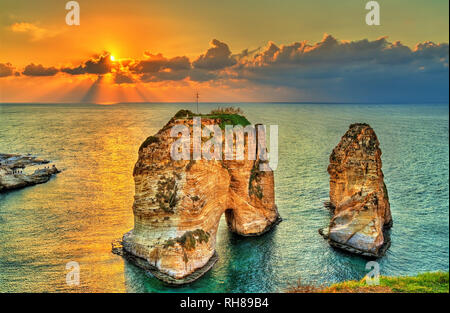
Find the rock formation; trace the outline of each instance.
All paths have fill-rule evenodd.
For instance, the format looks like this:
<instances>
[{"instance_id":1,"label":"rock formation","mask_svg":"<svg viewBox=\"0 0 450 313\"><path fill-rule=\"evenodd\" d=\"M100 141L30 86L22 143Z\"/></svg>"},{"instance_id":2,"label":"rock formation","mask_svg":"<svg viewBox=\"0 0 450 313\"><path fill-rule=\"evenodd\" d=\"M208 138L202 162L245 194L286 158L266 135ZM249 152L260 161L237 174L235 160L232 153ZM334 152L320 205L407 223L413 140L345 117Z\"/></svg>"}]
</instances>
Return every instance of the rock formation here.
<instances>
[{"instance_id":1,"label":"rock formation","mask_svg":"<svg viewBox=\"0 0 450 313\"><path fill-rule=\"evenodd\" d=\"M330 176L330 206L334 213L327 232L320 231L329 241L332 246L354 253L370 257L380 257L391 244L386 230L392 226L392 220L387 189L383 179L381 152L378 139L373 129L367 124L352 124L330 155L330 163L328 167L328 172Z\"/></svg>"},{"instance_id":2,"label":"rock formation","mask_svg":"<svg viewBox=\"0 0 450 313\"><path fill-rule=\"evenodd\" d=\"M133 206L134 220L134 228L123 236L123 254L140 266L152 272L158 278L172 284L182 284L196 279L209 269L217 259L215 252L216 234L220 218L224 213L230 230L243 236L254 236L262 234L276 224L280 219L274 199L274 179L272 171L260 171L259 166L260 160L203 160L182 160L176 161L171 158L170 151L172 145L178 138L170 137L170 131L174 125L184 125L189 127L191 138L193 134L193 115L191 111L182 110L175 115L157 134L148 138L140 147L138 160L134 168L135 198ZM250 124L242 115L201 115L201 127L213 124L222 126L229 123ZM247 153L248 146L246 141L244 149Z\"/></svg>"},{"instance_id":3,"label":"rock formation","mask_svg":"<svg viewBox=\"0 0 450 313\"><path fill-rule=\"evenodd\" d=\"M23 173L23 169L29 166L48 164L49 161L30 156L7 154L0 154L0 192L26 187L47 182L53 175L60 172L55 166L55 165L40 169L36 169L32 174Z\"/></svg>"}]
</instances>

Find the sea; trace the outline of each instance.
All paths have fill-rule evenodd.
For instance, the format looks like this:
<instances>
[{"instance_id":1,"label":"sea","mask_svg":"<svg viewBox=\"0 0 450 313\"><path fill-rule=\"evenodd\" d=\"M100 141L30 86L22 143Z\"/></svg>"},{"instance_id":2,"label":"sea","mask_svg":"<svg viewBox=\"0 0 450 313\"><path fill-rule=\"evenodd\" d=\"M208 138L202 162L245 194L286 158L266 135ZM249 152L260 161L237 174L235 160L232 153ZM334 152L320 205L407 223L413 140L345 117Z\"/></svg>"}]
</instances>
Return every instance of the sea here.
<instances>
[{"instance_id":1,"label":"sea","mask_svg":"<svg viewBox=\"0 0 450 313\"><path fill-rule=\"evenodd\" d=\"M217 234L217 252L220 259L204 277L189 285L175 288L167 286L146 272L111 252L111 242L133 228L132 206L134 193L133 168L137 160L139 146L149 136L154 134L180 109L197 110L194 103L132 103L107 105L87 104L46 104L30 103L12 104L0 103L0 153L30 154L53 161L62 172L46 183L0 194L0 292L282 292L298 284L326 285L346 280L361 280L371 269L367 259L335 250L319 234L317 230L329 224L330 212L322 205L328 200L329 180L327 169L330 153L351 124L357 122L369 123L377 134L382 152L383 170L388 191L394 224L390 233L392 244L385 256L377 259L381 275L413 275L423 272L449 270L449 104L378 104L234 103L253 124L278 125L278 164L275 174L276 203L283 221L271 231L259 237L243 238L229 232L223 216ZM77 262L80 268L79 285L68 284L66 278L70 273L69 262ZM199 110L204 113L228 104L200 103Z\"/></svg>"}]
</instances>

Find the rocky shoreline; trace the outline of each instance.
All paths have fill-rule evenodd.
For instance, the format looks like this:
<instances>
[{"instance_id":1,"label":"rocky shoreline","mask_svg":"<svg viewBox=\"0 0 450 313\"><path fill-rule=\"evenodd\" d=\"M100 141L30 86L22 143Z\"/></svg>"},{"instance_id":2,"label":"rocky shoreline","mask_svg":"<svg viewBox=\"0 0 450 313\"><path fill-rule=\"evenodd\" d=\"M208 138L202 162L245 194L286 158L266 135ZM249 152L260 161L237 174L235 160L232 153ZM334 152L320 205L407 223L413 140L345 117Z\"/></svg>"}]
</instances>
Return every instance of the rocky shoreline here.
<instances>
[{"instance_id":1,"label":"rocky shoreline","mask_svg":"<svg viewBox=\"0 0 450 313\"><path fill-rule=\"evenodd\" d=\"M0 192L5 192L47 182L54 175L61 172L54 165L36 169L34 172L28 174L24 172L25 168L32 166L49 164L50 161L42 159L29 155L21 155L0 153Z\"/></svg>"}]
</instances>

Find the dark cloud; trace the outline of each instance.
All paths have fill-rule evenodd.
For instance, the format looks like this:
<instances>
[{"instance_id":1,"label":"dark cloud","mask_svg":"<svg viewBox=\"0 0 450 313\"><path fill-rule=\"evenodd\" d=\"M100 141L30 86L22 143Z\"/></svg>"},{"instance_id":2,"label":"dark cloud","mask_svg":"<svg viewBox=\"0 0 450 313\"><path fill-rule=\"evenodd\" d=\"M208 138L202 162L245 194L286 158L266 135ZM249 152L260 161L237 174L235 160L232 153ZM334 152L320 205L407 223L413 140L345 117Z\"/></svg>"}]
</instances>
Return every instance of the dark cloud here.
<instances>
[{"instance_id":1,"label":"dark cloud","mask_svg":"<svg viewBox=\"0 0 450 313\"><path fill-rule=\"evenodd\" d=\"M167 59L162 56L164 55L160 54L153 55L145 51L145 55L149 58L146 60L138 61L130 66L130 70L135 73L139 74L148 73L156 73L163 69L165 67L167 63Z\"/></svg>"},{"instance_id":2,"label":"dark cloud","mask_svg":"<svg viewBox=\"0 0 450 313\"><path fill-rule=\"evenodd\" d=\"M0 77L3 77L12 76L14 72L14 68L11 63L0 63Z\"/></svg>"},{"instance_id":3,"label":"dark cloud","mask_svg":"<svg viewBox=\"0 0 450 313\"><path fill-rule=\"evenodd\" d=\"M242 53L234 54L231 57L237 60L239 60L252 56L258 51L260 50L260 47L257 48L249 51L249 49L245 49L240 52Z\"/></svg>"},{"instance_id":4,"label":"dark cloud","mask_svg":"<svg viewBox=\"0 0 450 313\"><path fill-rule=\"evenodd\" d=\"M231 52L227 44L220 41L214 38L211 43L212 47L208 49L206 53L201 55L192 63L194 67L198 69L213 70L217 70L232 66L238 62L233 58L231 56Z\"/></svg>"},{"instance_id":5,"label":"dark cloud","mask_svg":"<svg viewBox=\"0 0 450 313\"><path fill-rule=\"evenodd\" d=\"M161 54L152 54L148 52L145 52L147 59L134 62L129 65L129 68L132 73L140 75L140 80L144 82L174 81L182 80L187 77L191 68L190 60L185 56L180 56L168 59Z\"/></svg>"},{"instance_id":6,"label":"dark cloud","mask_svg":"<svg viewBox=\"0 0 450 313\"><path fill-rule=\"evenodd\" d=\"M167 70L174 71L179 71L188 70L191 68L191 64L188 58L184 56L171 58L171 59L166 58L161 54L157 54L155 55L148 52L144 52L148 59L145 60L137 61L133 64L130 65L130 70L135 73L140 74L152 74Z\"/></svg>"},{"instance_id":7,"label":"dark cloud","mask_svg":"<svg viewBox=\"0 0 450 313\"><path fill-rule=\"evenodd\" d=\"M224 78L223 74L221 75L215 71L210 71L199 69L192 69L189 73L190 80L198 82L205 82L215 80L220 78Z\"/></svg>"},{"instance_id":8,"label":"dark cloud","mask_svg":"<svg viewBox=\"0 0 450 313\"><path fill-rule=\"evenodd\" d=\"M172 70L165 70L167 71L162 71L155 73L148 73L141 75L140 79L144 82L152 82L171 81L177 81L182 80L188 77L190 71L186 70L180 70L176 71Z\"/></svg>"},{"instance_id":9,"label":"dark cloud","mask_svg":"<svg viewBox=\"0 0 450 313\"><path fill-rule=\"evenodd\" d=\"M116 73L114 76L114 83L119 84L128 84L133 83L135 82L133 78L129 75L125 73Z\"/></svg>"},{"instance_id":10,"label":"dark cloud","mask_svg":"<svg viewBox=\"0 0 450 313\"><path fill-rule=\"evenodd\" d=\"M91 74L105 74L110 72L112 67L112 63L110 59L110 54L107 53L91 59L87 61L83 64L77 67L73 68L62 68L61 71L72 75Z\"/></svg>"},{"instance_id":11,"label":"dark cloud","mask_svg":"<svg viewBox=\"0 0 450 313\"><path fill-rule=\"evenodd\" d=\"M256 55L249 65L258 67L271 66L277 64L288 64L301 67L324 65L344 67L350 65L383 64L392 64L397 65L413 63L422 59L431 59L438 60L442 58L448 59L448 44L441 44L437 45L431 42L420 44L413 50L397 41L393 43L388 42L385 36L373 41L365 40L346 42L340 42L330 35L325 35L322 41L310 46L307 42L296 42L292 44L279 47L272 43L267 46L263 52Z\"/></svg>"},{"instance_id":12,"label":"dark cloud","mask_svg":"<svg viewBox=\"0 0 450 313\"><path fill-rule=\"evenodd\" d=\"M449 47L448 43L446 43L436 44L430 41L425 42L417 44L414 52L415 56L425 59L435 59L433 60L439 59L442 61L446 62L448 67L449 51Z\"/></svg>"},{"instance_id":13,"label":"dark cloud","mask_svg":"<svg viewBox=\"0 0 450 313\"><path fill-rule=\"evenodd\" d=\"M36 65L32 63L28 65L27 65L22 73L23 75L30 76L51 76L55 75L58 71L58 69L54 67L49 67L47 68L40 64Z\"/></svg>"},{"instance_id":14,"label":"dark cloud","mask_svg":"<svg viewBox=\"0 0 450 313\"><path fill-rule=\"evenodd\" d=\"M287 87L297 90L299 94L313 94L320 95L330 101L362 101L366 102L389 101L448 101L448 44L436 44L429 42L417 45L413 50L399 42L389 43L385 37L372 41L366 39L357 41L339 41L327 34L323 40L315 44L311 45L306 42L297 42L279 47L273 43L269 43L263 51L257 54L253 58L239 64L234 69L238 78L259 84L280 87Z\"/></svg>"}]
</instances>

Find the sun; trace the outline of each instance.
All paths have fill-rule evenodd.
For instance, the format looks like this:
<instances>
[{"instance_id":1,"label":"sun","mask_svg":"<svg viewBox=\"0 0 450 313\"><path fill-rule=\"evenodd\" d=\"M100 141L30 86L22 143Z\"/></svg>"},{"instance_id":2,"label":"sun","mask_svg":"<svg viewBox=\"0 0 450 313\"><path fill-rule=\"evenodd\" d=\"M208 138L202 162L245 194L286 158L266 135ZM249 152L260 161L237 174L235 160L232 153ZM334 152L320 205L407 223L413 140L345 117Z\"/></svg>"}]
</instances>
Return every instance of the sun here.
<instances>
[{"instance_id":1,"label":"sun","mask_svg":"<svg viewBox=\"0 0 450 313\"><path fill-rule=\"evenodd\" d=\"M115 60L115 56L111 55L110 56L110 60L114 62Z\"/></svg>"}]
</instances>

